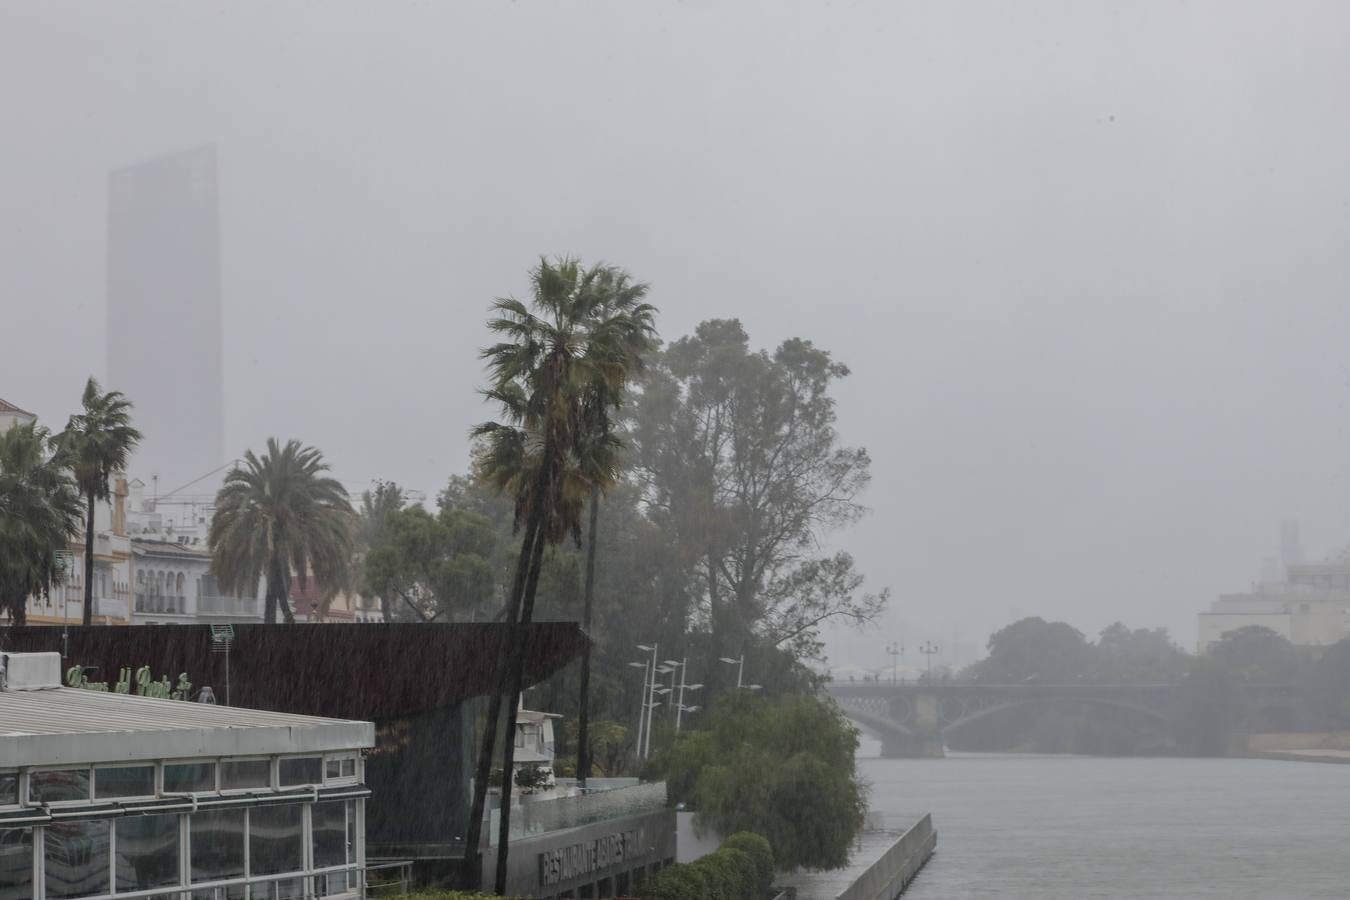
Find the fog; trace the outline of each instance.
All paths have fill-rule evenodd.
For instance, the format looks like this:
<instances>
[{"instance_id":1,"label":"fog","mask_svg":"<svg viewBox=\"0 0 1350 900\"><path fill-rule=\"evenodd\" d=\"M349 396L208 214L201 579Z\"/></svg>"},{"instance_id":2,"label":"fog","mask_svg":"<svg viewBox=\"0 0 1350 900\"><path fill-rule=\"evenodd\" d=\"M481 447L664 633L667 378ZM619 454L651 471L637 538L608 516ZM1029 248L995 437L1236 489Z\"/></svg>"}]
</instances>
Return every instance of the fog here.
<instances>
[{"instance_id":1,"label":"fog","mask_svg":"<svg viewBox=\"0 0 1350 900\"><path fill-rule=\"evenodd\" d=\"M1300 519L1312 558L1350 544L1348 471L1350 139L1344 108L1350 11L1338 3L918 3L870 2L42 3L0 3L0 395L60 427L89 374L104 376L108 172L186 146L216 144L220 165L227 448L232 455L276 435L318 445L354 493L383 477L431 494L468 463L467 429L493 414L478 398L487 306L495 296L525 290L527 268L543 253L618 263L652 285L662 337L674 340L708 317L740 317L757 346L808 337L853 368L839 391L841 437L873 454L868 518L833 540L854 553L871 586L894 588L891 610L873 633L833 635L832 656L883 666L886 640L981 646L989 632L1021 614L1063 619L1092 634L1111 621L1164 626L1190 648L1198 610L1255 578L1283 519ZM145 353L191 361L170 327L143 336Z\"/></svg>"}]
</instances>

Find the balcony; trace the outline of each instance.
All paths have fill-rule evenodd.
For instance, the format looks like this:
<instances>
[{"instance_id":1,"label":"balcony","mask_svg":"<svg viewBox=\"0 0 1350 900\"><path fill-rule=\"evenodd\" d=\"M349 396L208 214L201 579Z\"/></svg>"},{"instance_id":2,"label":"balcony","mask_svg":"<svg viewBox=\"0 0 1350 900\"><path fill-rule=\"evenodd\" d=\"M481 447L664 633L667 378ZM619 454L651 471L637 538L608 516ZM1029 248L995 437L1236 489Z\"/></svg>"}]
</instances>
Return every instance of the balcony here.
<instances>
[{"instance_id":1,"label":"balcony","mask_svg":"<svg viewBox=\"0 0 1350 900\"><path fill-rule=\"evenodd\" d=\"M665 782L634 784L610 789L591 790L584 794L560 797L556 799L527 800L511 810L510 839L515 840L603 821L664 809L667 804L667 787ZM501 810L494 806L485 817L484 844L490 846L497 840Z\"/></svg>"},{"instance_id":2,"label":"balcony","mask_svg":"<svg viewBox=\"0 0 1350 900\"><path fill-rule=\"evenodd\" d=\"M215 594L202 594L198 599L198 614L205 616L215 616L251 619L260 618L259 600L255 597L239 597Z\"/></svg>"},{"instance_id":3,"label":"balcony","mask_svg":"<svg viewBox=\"0 0 1350 900\"><path fill-rule=\"evenodd\" d=\"M148 594L141 592L137 592L135 599L135 612L153 614L175 614L182 615L187 613L186 606L186 596L180 595Z\"/></svg>"}]
</instances>

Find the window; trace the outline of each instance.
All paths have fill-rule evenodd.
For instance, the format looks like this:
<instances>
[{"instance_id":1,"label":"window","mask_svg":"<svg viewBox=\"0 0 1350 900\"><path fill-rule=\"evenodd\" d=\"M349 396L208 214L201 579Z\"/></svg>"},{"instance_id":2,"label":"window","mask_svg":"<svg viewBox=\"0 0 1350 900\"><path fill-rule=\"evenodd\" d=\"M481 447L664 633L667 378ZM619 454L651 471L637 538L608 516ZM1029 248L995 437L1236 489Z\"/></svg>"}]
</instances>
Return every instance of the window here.
<instances>
[{"instance_id":1,"label":"window","mask_svg":"<svg viewBox=\"0 0 1350 900\"><path fill-rule=\"evenodd\" d=\"M36 770L29 773L29 792L31 801L37 803L54 803L70 801L86 801L90 799L90 773L88 768L58 770Z\"/></svg>"},{"instance_id":2,"label":"window","mask_svg":"<svg viewBox=\"0 0 1350 900\"><path fill-rule=\"evenodd\" d=\"M0 806L15 805L19 802L18 791L19 777L17 772L0 772Z\"/></svg>"},{"instance_id":3,"label":"window","mask_svg":"<svg viewBox=\"0 0 1350 900\"><path fill-rule=\"evenodd\" d=\"M312 807L311 818L313 845L313 864L315 869L346 865L352 860L355 823L355 804L349 801L315 803ZM324 896L343 892L349 889L350 873L340 872L317 876L316 881L320 894Z\"/></svg>"},{"instance_id":4,"label":"window","mask_svg":"<svg viewBox=\"0 0 1350 900\"><path fill-rule=\"evenodd\" d=\"M45 887L48 900L63 900L107 893L110 886L110 822L106 820L61 821L46 827L44 838Z\"/></svg>"},{"instance_id":5,"label":"window","mask_svg":"<svg viewBox=\"0 0 1350 900\"><path fill-rule=\"evenodd\" d=\"M189 817L191 855L190 859L191 879L194 884L244 876L245 838L245 811L240 809L200 810ZM241 888L237 896L243 896ZM210 896L209 890L203 896Z\"/></svg>"},{"instance_id":6,"label":"window","mask_svg":"<svg viewBox=\"0 0 1350 900\"><path fill-rule=\"evenodd\" d=\"M228 759L220 763L220 790L268 789L271 784L269 759Z\"/></svg>"},{"instance_id":7,"label":"window","mask_svg":"<svg viewBox=\"0 0 1350 900\"><path fill-rule=\"evenodd\" d=\"M282 758L279 762L279 782L282 787L300 785L321 784L323 775L322 758L314 755L314 757L298 757Z\"/></svg>"},{"instance_id":8,"label":"window","mask_svg":"<svg viewBox=\"0 0 1350 900\"><path fill-rule=\"evenodd\" d=\"M180 848L179 815L156 815L130 816L116 820L116 891L129 892L180 884L179 866Z\"/></svg>"},{"instance_id":9,"label":"window","mask_svg":"<svg viewBox=\"0 0 1350 900\"><path fill-rule=\"evenodd\" d=\"M249 812L249 854L251 875L263 875L278 874L301 870L303 866L303 806L298 804L288 804L253 808Z\"/></svg>"},{"instance_id":10,"label":"window","mask_svg":"<svg viewBox=\"0 0 1350 900\"><path fill-rule=\"evenodd\" d=\"M163 790L167 793L185 793L214 791L216 787L215 762L201 762L199 763L166 763L163 768Z\"/></svg>"},{"instance_id":11,"label":"window","mask_svg":"<svg viewBox=\"0 0 1350 900\"><path fill-rule=\"evenodd\" d=\"M345 779L354 779L356 775L356 760L354 756L328 758L325 762L325 780L330 782Z\"/></svg>"},{"instance_id":12,"label":"window","mask_svg":"<svg viewBox=\"0 0 1350 900\"><path fill-rule=\"evenodd\" d=\"M33 829L29 828L0 828L0 900L29 900L33 894L32 885L33 850Z\"/></svg>"},{"instance_id":13,"label":"window","mask_svg":"<svg viewBox=\"0 0 1350 900\"><path fill-rule=\"evenodd\" d=\"M140 766L96 767L94 771L94 794L97 799L106 799L128 797L154 796L156 792L154 780L155 770L154 765Z\"/></svg>"}]
</instances>

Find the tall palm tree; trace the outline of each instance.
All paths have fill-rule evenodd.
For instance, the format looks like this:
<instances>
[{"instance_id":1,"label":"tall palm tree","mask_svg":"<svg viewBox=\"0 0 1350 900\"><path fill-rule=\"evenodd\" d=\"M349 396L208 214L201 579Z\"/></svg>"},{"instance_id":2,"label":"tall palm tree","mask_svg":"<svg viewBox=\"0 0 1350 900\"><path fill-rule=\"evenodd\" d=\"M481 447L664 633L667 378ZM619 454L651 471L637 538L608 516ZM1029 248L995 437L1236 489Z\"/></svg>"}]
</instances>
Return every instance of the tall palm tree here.
<instances>
[{"instance_id":1,"label":"tall palm tree","mask_svg":"<svg viewBox=\"0 0 1350 900\"><path fill-rule=\"evenodd\" d=\"M63 461L48 451L52 443L47 429L34 423L12 427L0 435L0 611L8 610L12 623L21 625L26 623L26 598L44 596L63 579L66 573L57 565L57 553L79 536L83 509L80 495Z\"/></svg>"},{"instance_id":2,"label":"tall palm tree","mask_svg":"<svg viewBox=\"0 0 1350 900\"><path fill-rule=\"evenodd\" d=\"M60 455L70 466L86 505L84 569L85 577L83 625L91 625L93 620L94 552L95 520L97 503L109 499L113 474L125 469L132 452L143 436L131 423L132 403L119 391L102 392L96 379L89 377L82 396L83 412L71 416L66 428L57 438Z\"/></svg>"},{"instance_id":3,"label":"tall palm tree","mask_svg":"<svg viewBox=\"0 0 1350 900\"><path fill-rule=\"evenodd\" d=\"M347 583L353 544L353 512L346 491L338 481L324 474L330 469L318 450L291 439L283 448L274 437L268 439L266 453L260 458L251 451L228 473L216 499L216 508L207 539L213 555L212 567L225 591L247 591L255 597L260 578L265 581L265 622L274 624L279 609L286 623L295 622L288 599L292 570L303 588L313 576L322 592L333 591Z\"/></svg>"},{"instance_id":4,"label":"tall palm tree","mask_svg":"<svg viewBox=\"0 0 1350 900\"><path fill-rule=\"evenodd\" d=\"M591 382L583 396L577 455L577 464L589 486L589 518L586 551L582 627L588 638L583 648L580 672L577 765L577 779L580 786L585 788L592 764L589 726L592 622L599 512L602 495L617 479L618 459L621 445L615 433L612 413L620 408L624 399L623 385L603 379ZM623 270L609 269L602 273L598 288L607 309L634 311L641 307L648 290L647 284L633 282ZM628 334L629 345L623 349L627 357L627 375L631 376L643 370L644 356L654 348L654 335L649 331L637 329Z\"/></svg>"},{"instance_id":5,"label":"tall palm tree","mask_svg":"<svg viewBox=\"0 0 1350 900\"><path fill-rule=\"evenodd\" d=\"M652 342L654 308L641 301L641 291L630 302L618 303L611 288L618 279L618 271L602 266L585 269L574 259L544 260L531 272L532 299L529 305L513 298L498 299L488 327L504 339L481 352L491 376L485 397L500 404L506 423L489 422L473 430L481 448L475 463L480 478L513 497L517 530L523 525L521 549L506 610L506 621L527 625L532 618L544 548L571 535L578 539L587 479L597 477L602 455L595 451L589 473L576 464L589 439L583 421L585 398L600 395L602 382L609 396L619 396L633 364L632 349ZM476 851L502 704L506 703L505 735L514 734L524 669L523 641L505 641L499 665L506 682L492 695L480 754L467 845ZM502 815L496 883L500 894L505 888L514 741L504 740ZM612 457L605 471L614 472Z\"/></svg>"}]
</instances>

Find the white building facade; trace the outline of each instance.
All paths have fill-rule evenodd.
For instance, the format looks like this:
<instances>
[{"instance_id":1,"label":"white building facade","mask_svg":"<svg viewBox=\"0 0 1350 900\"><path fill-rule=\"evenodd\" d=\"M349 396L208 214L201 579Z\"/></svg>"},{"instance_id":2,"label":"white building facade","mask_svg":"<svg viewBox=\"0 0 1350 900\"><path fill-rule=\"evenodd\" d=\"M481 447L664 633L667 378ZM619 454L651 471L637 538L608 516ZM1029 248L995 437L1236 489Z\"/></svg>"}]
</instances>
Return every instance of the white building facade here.
<instances>
[{"instance_id":1,"label":"white building facade","mask_svg":"<svg viewBox=\"0 0 1350 900\"><path fill-rule=\"evenodd\" d=\"M1314 563L1304 562L1296 525L1285 524L1279 557L1265 560L1260 580L1248 592L1222 595L1198 616L1198 652L1203 653L1226 634L1245 627L1256 626L1267 628L1299 647L1317 648L1331 645L1350 636L1350 551L1326 561Z\"/></svg>"},{"instance_id":2,"label":"white building facade","mask_svg":"<svg viewBox=\"0 0 1350 900\"><path fill-rule=\"evenodd\" d=\"M0 900L165 900L189 896L206 900L231 900L247 896L294 900L316 897L358 898L364 894L364 751L374 746L373 724L224 707L190 700L190 685L177 700L63 686L58 653L2 655L4 686L0 691Z\"/></svg>"}]
</instances>

